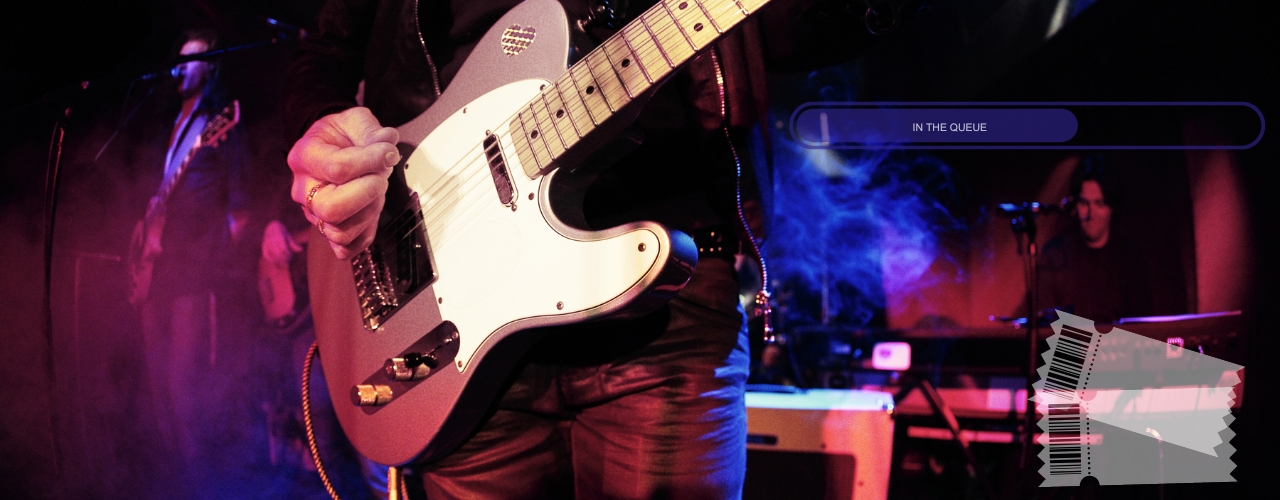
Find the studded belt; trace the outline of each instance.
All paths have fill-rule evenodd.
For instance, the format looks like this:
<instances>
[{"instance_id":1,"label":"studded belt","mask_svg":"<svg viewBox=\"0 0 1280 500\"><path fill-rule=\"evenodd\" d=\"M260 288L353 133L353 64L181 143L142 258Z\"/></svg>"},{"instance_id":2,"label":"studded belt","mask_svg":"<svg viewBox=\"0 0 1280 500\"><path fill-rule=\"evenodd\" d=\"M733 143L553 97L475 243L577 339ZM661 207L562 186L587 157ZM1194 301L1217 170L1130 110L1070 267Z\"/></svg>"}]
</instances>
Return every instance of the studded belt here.
<instances>
[{"instance_id":1,"label":"studded belt","mask_svg":"<svg viewBox=\"0 0 1280 500\"><path fill-rule=\"evenodd\" d=\"M700 259L711 257L720 258L732 261L740 250L740 244L734 232L726 226L721 225L695 230L690 233L698 249L698 255Z\"/></svg>"}]
</instances>

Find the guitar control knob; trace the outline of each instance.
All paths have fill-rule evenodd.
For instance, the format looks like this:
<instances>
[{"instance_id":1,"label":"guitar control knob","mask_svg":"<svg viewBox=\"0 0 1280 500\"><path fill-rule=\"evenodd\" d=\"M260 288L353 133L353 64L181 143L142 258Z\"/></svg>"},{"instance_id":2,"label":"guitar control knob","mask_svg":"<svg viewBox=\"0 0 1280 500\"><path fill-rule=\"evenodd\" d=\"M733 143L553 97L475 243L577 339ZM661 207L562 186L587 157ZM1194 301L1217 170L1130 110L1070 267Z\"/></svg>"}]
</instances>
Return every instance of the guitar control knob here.
<instances>
[{"instance_id":1,"label":"guitar control knob","mask_svg":"<svg viewBox=\"0 0 1280 500\"><path fill-rule=\"evenodd\" d=\"M385 385L359 384L353 387L351 394L353 404L357 406L380 406L389 402L393 395L390 387Z\"/></svg>"},{"instance_id":2,"label":"guitar control knob","mask_svg":"<svg viewBox=\"0 0 1280 500\"><path fill-rule=\"evenodd\" d=\"M432 367L422 363L411 365L406 356L405 358L392 358L387 360L384 364L384 371L389 380L396 381L404 381L421 380L430 374Z\"/></svg>"},{"instance_id":3,"label":"guitar control knob","mask_svg":"<svg viewBox=\"0 0 1280 500\"><path fill-rule=\"evenodd\" d=\"M415 353L409 353L404 356L406 366L411 367L426 366L431 369L438 367L438 361L434 355L434 350L430 353L421 354Z\"/></svg>"}]
</instances>

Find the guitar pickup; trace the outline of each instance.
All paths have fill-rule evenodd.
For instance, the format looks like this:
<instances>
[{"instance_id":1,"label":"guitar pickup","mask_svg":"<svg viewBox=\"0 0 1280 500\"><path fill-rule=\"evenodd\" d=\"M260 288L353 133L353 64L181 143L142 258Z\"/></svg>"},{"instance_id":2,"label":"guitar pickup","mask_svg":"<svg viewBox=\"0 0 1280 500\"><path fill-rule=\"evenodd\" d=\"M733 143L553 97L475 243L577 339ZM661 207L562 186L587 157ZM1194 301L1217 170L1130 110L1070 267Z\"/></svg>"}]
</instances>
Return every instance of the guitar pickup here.
<instances>
[{"instance_id":1,"label":"guitar pickup","mask_svg":"<svg viewBox=\"0 0 1280 500\"><path fill-rule=\"evenodd\" d=\"M377 330L403 304L407 303L436 278L426 236L426 232L416 195L409 195L398 216L385 225L380 222L374 241L369 248L351 259L353 274L365 329L372 331ZM392 200L389 194L388 203Z\"/></svg>"},{"instance_id":2,"label":"guitar pickup","mask_svg":"<svg viewBox=\"0 0 1280 500\"><path fill-rule=\"evenodd\" d=\"M516 195L514 185L508 169L497 137L489 132L483 142L484 151L500 202L505 206L514 208Z\"/></svg>"}]
</instances>

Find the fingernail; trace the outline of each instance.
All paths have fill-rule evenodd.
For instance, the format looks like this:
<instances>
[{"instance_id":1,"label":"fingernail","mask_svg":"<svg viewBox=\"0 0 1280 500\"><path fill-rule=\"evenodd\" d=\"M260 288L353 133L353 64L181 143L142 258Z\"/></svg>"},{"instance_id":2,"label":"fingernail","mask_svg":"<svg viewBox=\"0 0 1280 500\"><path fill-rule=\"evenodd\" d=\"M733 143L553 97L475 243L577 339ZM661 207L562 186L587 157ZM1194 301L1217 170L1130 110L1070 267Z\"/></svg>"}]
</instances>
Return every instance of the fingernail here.
<instances>
[{"instance_id":1,"label":"fingernail","mask_svg":"<svg viewBox=\"0 0 1280 500\"><path fill-rule=\"evenodd\" d=\"M385 156L387 164L390 166L393 166L399 162L400 156L397 152L388 152Z\"/></svg>"}]
</instances>

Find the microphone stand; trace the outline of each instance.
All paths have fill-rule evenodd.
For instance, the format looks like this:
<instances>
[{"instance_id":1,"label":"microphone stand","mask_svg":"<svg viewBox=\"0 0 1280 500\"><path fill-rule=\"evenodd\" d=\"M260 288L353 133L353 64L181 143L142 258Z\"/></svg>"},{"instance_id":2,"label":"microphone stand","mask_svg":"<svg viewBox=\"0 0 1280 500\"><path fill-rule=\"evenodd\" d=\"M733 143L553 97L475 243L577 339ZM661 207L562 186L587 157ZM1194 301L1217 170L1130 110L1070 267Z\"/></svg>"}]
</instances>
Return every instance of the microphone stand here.
<instances>
[{"instance_id":1,"label":"microphone stand","mask_svg":"<svg viewBox=\"0 0 1280 500\"><path fill-rule=\"evenodd\" d=\"M85 97L92 86L95 90L100 87L88 81L49 91L38 100L10 110L6 115L17 116L32 109L43 108L50 110L40 112L56 113L46 161L45 200L43 218L45 231L43 237L43 292L41 318L41 328L45 343L45 377L50 388L56 387L57 379L54 364L55 358L51 288L56 214L60 189L61 158L63 153L66 131L66 119L71 116L74 102ZM281 34L268 41L253 43L181 57L171 66L192 60L212 58L223 54L276 43L278 39L290 39L289 35ZM56 477L62 476L62 458L56 443L51 443L54 473ZM57 411L50 413L50 427L57 429ZM149 73L135 77L130 81L135 81L154 74ZM300 32L299 38L305 36L305 32ZM120 80L108 79L107 83ZM58 398L55 391L55 407Z\"/></svg>"},{"instance_id":2,"label":"microphone stand","mask_svg":"<svg viewBox=\"0 0 1280 500\"><path fill-rule=\"evenodd\" d=\"M154 67L152 71L135 76L131 81L148 80L171 73L170 68L176 71L176 66L190 61L203 60L209 60L226 54L275 44L282 40L291 41L305 37L305 31L299 29L299 35L293 36L282 32L269 40L244 44L211 51L179 56L175 58L169 63L162 66ZM145 101L153 93L155 86L153 85L128 115L124 118L94 157L95 162L99 159L118 134L140 108ZM293 27L271 19L267 19L272 25L283 26L293 29ZM83 87L90 87L87 81Z\"/></svg>"},{"instance_id":3,"label":"microphone stand","mask_svg":"<svg viewBox=\"0 0 1280 500\"><path fill-rule=\"evenodd\" d=\"M1023 473L1020 491L1027 491L1033 480L1032 471L1027 470L1032 463L1036 420L1036 407L1033 399L1035 394L1033 385L1036 375L1036 359L1038 343L1038 323L1036 298L1038 294L1038 264L1037 225L1036 220L1040 214L1049 212L1058 207L1047 206L1043 207L1037 202L1023 203L1019 205L1006 203L999 206L1000 213L1011 218L1011 227L1017 241L1017 249L1024 263L1024 274L1026 281L1027 327L1026 342L1026 373L1025 386L1027 397L1024 414L1022 440L1022 453L1020 457L1020 469Z\"/></svg>"}]
</instances>

